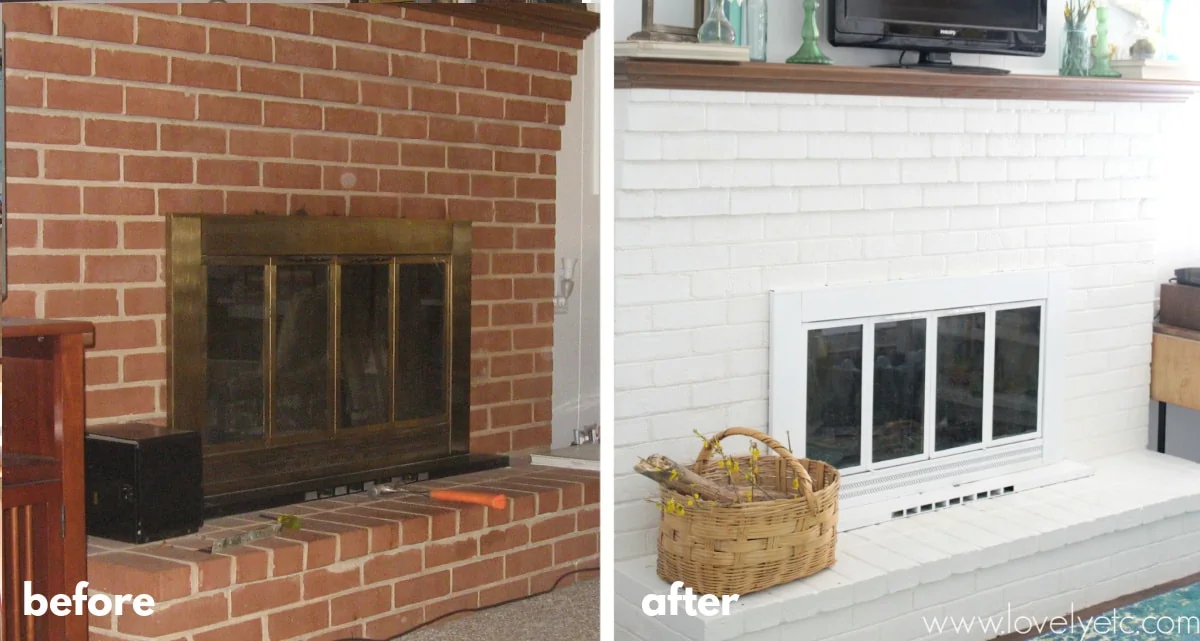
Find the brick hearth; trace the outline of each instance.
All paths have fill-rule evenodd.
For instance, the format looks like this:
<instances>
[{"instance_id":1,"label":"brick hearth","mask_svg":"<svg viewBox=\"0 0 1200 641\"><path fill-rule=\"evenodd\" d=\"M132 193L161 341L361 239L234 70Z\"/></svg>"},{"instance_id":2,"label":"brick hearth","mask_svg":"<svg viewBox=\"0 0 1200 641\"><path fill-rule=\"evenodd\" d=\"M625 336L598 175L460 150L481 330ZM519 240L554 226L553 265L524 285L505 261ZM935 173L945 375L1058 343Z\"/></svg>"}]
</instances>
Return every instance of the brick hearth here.
<instances>
[{"instance_id":1,"label":"brick hearth","mask_svg":"<svg viewBox=\"0 0 1200 641\"><path fill-rule=\"evenodd\" d=\"M215 554L198 551L216 538L266 525L269 521L256 514L210 520L196 536L137 546L90 538L88 571L92 592L151 594L157 603L152 616L91 617L91 641L172 640L203 641L316 640L361 636L384 639L456 609L484 606L547 589L566 571L598 566L599 482L597 473L529 466L483 472L411 486L415 489L442 487L499 491L511 497L506 510L431 501L423 497L387 495L373 501L362 494L316 501L270 511L300 515L303 527ZM562 581L561 586L590 575L580 574Z\"/></svg>"}]
</instances>

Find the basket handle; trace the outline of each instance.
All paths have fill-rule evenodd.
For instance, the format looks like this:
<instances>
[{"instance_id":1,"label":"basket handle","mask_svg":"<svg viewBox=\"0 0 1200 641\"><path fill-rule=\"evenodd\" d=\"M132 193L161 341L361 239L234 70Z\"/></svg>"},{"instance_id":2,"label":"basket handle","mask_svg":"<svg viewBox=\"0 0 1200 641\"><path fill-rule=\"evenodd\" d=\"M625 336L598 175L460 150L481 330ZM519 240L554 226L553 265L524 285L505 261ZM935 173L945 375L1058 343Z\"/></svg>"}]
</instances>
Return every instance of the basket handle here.
<instances>
[{"instance_id":1,"label":"basket handle","mask_svg":"<svg viewBox=\"0 0 1200 641\"><path fill-rule=\"evenodd\" d=\"M778 454L782 459L786 461L796 475L801 480L800 489L811 511L815 513L819 510L819 505L813 490L813 483L811 477L799 459L780 442L757 430L741 427L726 428L710 440L721 441L730 436L745 436L760 441ZM709 459L713 450L706 444L701 450L693 466L698 471Z\"/></svg>"}]
</instances>

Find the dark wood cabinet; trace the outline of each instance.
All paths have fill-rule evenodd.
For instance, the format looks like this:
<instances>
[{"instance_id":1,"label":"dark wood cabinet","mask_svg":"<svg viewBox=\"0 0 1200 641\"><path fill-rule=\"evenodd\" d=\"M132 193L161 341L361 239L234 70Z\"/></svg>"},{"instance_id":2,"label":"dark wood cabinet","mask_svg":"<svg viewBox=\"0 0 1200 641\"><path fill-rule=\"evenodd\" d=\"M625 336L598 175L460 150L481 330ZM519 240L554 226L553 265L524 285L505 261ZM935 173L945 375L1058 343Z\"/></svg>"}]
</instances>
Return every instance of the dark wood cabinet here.
<instances>
[{"instance_id":1,"label":"dark wood cabinet","mask_svg":"<svg viewBox=\"0 0 1200 641\"><path fill-rule=\"evenodd\" d=\"M85 322L4 319L0 344L0 426L2 430L2 463L3 513L2 526L3 584L3 639L10 641L34 641L51 640L87 641L87 616L24 616L23 598L25 581L31 582L32 593L44 595L73 594L77 583L86 580L86 544L83 449L84 423L84 346L94 327Z\"/></svg>"}]
</instances>

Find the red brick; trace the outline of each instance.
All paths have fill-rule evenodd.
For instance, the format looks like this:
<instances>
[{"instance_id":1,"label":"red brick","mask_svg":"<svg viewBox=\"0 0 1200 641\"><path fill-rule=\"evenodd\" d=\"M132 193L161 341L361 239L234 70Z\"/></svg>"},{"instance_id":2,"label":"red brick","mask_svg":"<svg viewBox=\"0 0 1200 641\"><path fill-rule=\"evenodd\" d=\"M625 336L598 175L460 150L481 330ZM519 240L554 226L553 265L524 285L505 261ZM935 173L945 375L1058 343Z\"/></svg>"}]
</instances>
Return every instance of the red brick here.
<instances>
[{"instance_id":1,"label":"red brick","mask_svg":"<svg viewBox=\"0 0 1200 641\"><path fill-rule=\"evenodd\" d=\"M597 554L599 549L598 534L593 532L570 537L554 543L554 563L559 564L580 559Z\"/></svg>"},{"instance_id":2,"label":"red brick","mask_svg":"<svg viewBox=\"0 0 1200 641\"><path fill-rule=\"evenodd\" d=\"M24 69L63 74L86 76L91 75L92 59L92 49L54 42L35 42L14 35L9 37L5 47L6 61L8 69Z\"/></svg>"},{"instance_id":3,"label":"red brick","mask_svg":"<svg viewBox=\"0 0 1200 641\"><path fill-rule=\"evenodd\" d=\"M397 582L394 586L394 607L402 607L435 599L450 594L451 576L450 571L444 570L436 573L427 573L419 577Z\"/></svg>"},{"instance_id":4,"label":"red brick","mask_svg":"<svg viewBox=\"0 0 1200 641\"><path fill-rule=\"evenodd\" d=\"M94 147L109 147L140 150L152 150L157 148L157 140L156 125L152 123L96 119L90 119L85 122L84 133L84 138L86 145Z\"/></svg>"},{"instance_id":5,"label":"red brick","mask_svg":"<svg viewBox=\"0 0 1200 641\"><path fill-rule=\"evenodd\" d=\"M477 20L461 17L457 15L453 17L453 26L457 28L481 32L494 35L498 32L498 25L493 22Z\"/></svg>"},{"instance_id":6,"label":"red brick","mask_svg":"<svg viewBox=\"0 0 1200 641\"><path fill-rule=\"evenodd\" d=\"M85 256L84 261L85 282L100 283L121 283L152 282L156 281L158 276L157 259L153 256L125 255L127 256Z\"/></svg>"},{"instance_id":7,"label":"red brick","mask_svg":"<svg viewBox=\"0 0 1200 641\"><path fill-rule=\"evenodd\" d=\"M7 191L8 202L7 206L10 213L76 214L80 212L80 195L79 188L74 186L9 183Z\"/></svg>"},{"instance_id":8,"label":"red brick","mask_svg":"<svg viewBox=\"0 0 1200 641\"><path fill-rule=\"evenodd\" d=\"M495 167L497 171L512 173L533 173L536 171L537 159L536 155L531 153L512 152L496 150L495 153Z\"/></svg>"},{"instance_id":9,"label":"red brick","mask_svg":"<svg viewBox=\"0 0 1200 641\"><path fill-rule=\"evenodd\" d=\"M449 203L450 219L458 221L493 222L494 210L494 203L489 200L477 200L457 198L450 198ZM477 263L483 267L483 261L477 261Z\"/></svg>"},{"instance_id":10,"label":"red brick","mask_svg":"<svg viewBox=\"0 0 1200 641\"><path fill-rule=\"evenodd\" d=\"M199 61L182 58L171 58L171 80L173 84L202 88L237 91L238 75L237 66L221 62Z\"/></svg>"},{"instance_id":11,"label":"red brick","mask_svg":"<svg viewBox=\"0 0 1200 641\"><path fill-rule=\"evenodd\" d=\"M572 74L577 73L577 56L574 54L566 52L559 52L559 66L558 70L563 73Z\"/></svg>"},{"instance_id":12,"label":"red brick","mask_svg":"<svg viewBox=\"0 0 1200 641\"><path fill-rule=\"evenodd\" d=\"M85 380L92 385L107 385L119 382L120 376L119 359L114 356L92 356L85 359ZM69 317L69 314L54 313L59 317ZM47 314L52 313L47 309Z\"/></svg>"},{"instance_id":13,"label":"red brick","mask_svg":"<svg viewBox=\"0 0 1200 641\"><path fill-rule=\"evenodd\" d=\"M177 20L164 20L143 16L138 16L138 27L137 44L144 47L162 48L197 53L203 53L206 49L206 30L203 26L185 23Z\"/></svg>"},{"instance_id":14,"label":"red brick","mask_svg":"<svg viewBox=\"0 0 1200 641\"><path fill-rule=\"evenodd\" d=\"M361 585L360 571L356 567L348 570L338 572L327 569L317 570L303 574L303 599L309 600L348 590Z\"/></svg>"},{"instance_id":15,"label":"red brick","mask_svg":"<svg viewBox=\"0 0 1200 641\"><path fill-rule=\"evenodd\" d=\"M162 151L181 151L211 153L224 153L226 149L226 130L221 128L164 124L161 128L162 144Z\"/></svg>"},{"instance_id":16,"label":"red brick","mask_svg":"<svg viewBox=\"0 0 1200 641\"><path fill-rule=\"evenodd\" d=\"M531 356L527 354L511 354L513 355L498 356L493 358L491 362L491 372L493 376L509 376L527 374L532 372L533 368Z\"/></svg>"},{"instance_id":17,"label":"red brick","mask_svg":"<svg viewBox=\"0 0 1200 641\"><path fill-rule=\"evenodd\" d=\"M287 206L288 199L286 194L265 193L260 190L253 191L226 191L226 213L235 214L250 214L260 212L276 214L284 214L289 213Z\"/></svg>"},{"instance_id":18,"label":"red brick","mask_svg":"<svg viewBox=\"0 0 1200 641\"><path fill-rule=\"evenodd\" d=\"M368 21L360 17L339 13L320 11L313 11L313 35L343 41L368 42Z\"/></svg>"},{"instance_id":19,"label":"red brick","mask_svg":"<svg viewBox=\"0 0 1200 641\"><path fill-rule=\"evenodd\" d=\"M459 115L496 119L504 118L504 99L500 97L462 92L459 96Z\"/></svg>"},{"instance_id":20,"label":"red brick","mask_svg":"<svg viewBox=\"0 0 1200 641\"><path fill-rule=\"evenodd\" d=\"M250 8L250 16L249 25L301 34L311 34L311 10L306 8L299 8L286 5L264 4L253 4Z\"/></svg>"},{"instance_id":21,"label":"red brick","mask_svg":"<svg viewBox=\"0 0 1200 641\"><path fill-rule=\"evenodd\" d=\"M154 213L154 191L150 189L118 187L85 187L83 191L83 213L101 215L148 215Z\"/></svg>"},{"instance_id":22,"label":"red brick","mask_svg":"<svg viewBox=\"0 0 1200 641\"><path fill-rule=\"evenodd\" d=\"M498 604L502 602L510 602L525 597L529 595L529 579L521 578L479 591L479 607L486 607Z\"/></svg>"},{"instance_id":23,"label":"red brick","mask_svg":"<svg viewBox=\"0 0 1200 641\"><path fill-rule=\"evenodd\" d=\"M492 427L496 428L511 427L528 424L532 419L532 406L527 403L521 403L490 408L490 422Z\"/></svg>"},{"instance_id":24,"label":"red brick","mask_svg":"<svg viewBox=\"0 0 1200 641\"><path fill-rule=\"evenodd\" d=\"M490 150L455 146L449 148L447 162L448 168L483 171L491 171L493 167L493 155Z\"/></svg>"},{"instance_id":25,"label":"red brick","mask_svg":"<svg viewBox=\"0 0 1200 641\"><path fill-rule=\"evenodd\" d=\"M454 33L431 30L427 30L425 34L424 52L432 54L458 58L468 51L469 41L466 36Z\"/></svg>"},{"instance_id":26,"label":"red brick","mask_svg":"<svg viewBox=\"0 0 1200 641\"><path fill-rule=\"evenodd\" d=\"M86 404L86 415L88 419L97 419L128 416L151 413L155 411L156 391L154 387L122 387L124 388L102 390L88 389L85 394Z\"/></svg>"},{"instance_id":27,"label":"red brick","mask_svg":"<svg viewBox=\"0 0 1200 641\"><path fill-rule=\"evenodd\" d=\"M336 70L384 76L389 76L390 72L389 58L387 53L351 47L337 46L336 51Z\"/></svg>"},{"instance_id":28,"label":"red brick","mask_svg":"<svg viewBox=\"0 0 1200 641\"><path fill-rule=\"evenodd\" d=\"M548 71L559 71L559 55L556 50L527 45L519 45L517 53L517 64L523 67L528 67Z\"/></svg>"},{"instance_id":29,"label":"red brick","mask_svg":"<svg viewBox=\"0 0 1200 641\"><path fill-rule=\"evenodd\" d=\"M7 240L10 248L20 247L21 248L34 248L39 246L39 225L37 220L29 219L12 218L8 221L7 234Z\"/></svg>"},{"instance_id":30,"label":"red brick","mask_svg":"<svg viewBox=\"0 0 1200 641\"><path fill-rule=\"evenodd\" d=\"M531 74L503 69L489 68L486 75L486 88L490 91L522 95L529 95L531 86Z\"/></svg>"},{"instance_id":31,"label":"red brick","mask_svg":"<svg viewBox=\"0 0 1200 641\"><path fill-rule=\"evenodd\" d=\"M367 168L336 166L325 166L323 184L325 190L338 191L375 192L378 188L378 170Z\"/></svg>"},{"instance_id":32,"label":"red brick","mask_svg":"<svg viewBox=\"0 0 1200 641\"><path fill-rule=\"evenodd\" d=\"M32 318L37 316L36 302L37 296L34 292L28 291L11 291L7 300L0 304L0 309L5 317L28 318Z\"/></svg>"},{"instance_id":33,"label":"red brick","mask_svg":"<svg viewBox=\"0 0 1200 641\"><path fill-rule=\"evenodd\" d=\"M521 146L527 148L543 149L555 151L561 149L561 134L559 130L555 129L543 129L528 127L521 127Z\"/></svg>"},{"instance_id":34,"label":"red brick","mask_svg":"<svg viewBox=\"0 0 1200 641\"><path fill-rule=\"evenodd\" d=\"M268 616L267 623L269 638L273 640L289 638L320 630L329 626L329 603L322 601L275 613Z\"/></svg>"},{"instance_id":35,"label":"red brick","mask_svg":"<svg viewBox=\"0 0 1200 641\"><path fill-rule=\"evenodd\" d=\"M47 291L45 295L45 312L48 317L78 318L116 316L119 312L116 290L109 289L101 290L92 290L55 290ZM97 380L89 379L89 383L98 384Z\"/></svg>"},{"instance_id":36,"label":"red brick","mask_svg":"<svg viewBox=\"0 0 1200 641\"><path fill-rule=\"evenodd\" d=\"M520 146L521 136L521 128L512 124L492 123L479 123L477 129L478 141L483 144L510 147Z\"/></svg>"},{"instance_id":37,"label":"red brick","mask_svg":"<svg viewBox=\"0 0 1200 641\"><path fill-rule=\"evenodd\" d=\"M199 99L199 120L250 125L261 125L263 120L263 105L261 100L245 98L208 95L201 95Z\"/></svg>"},{"instance_id":38,"label":"red brick","mask_svg":"<svg viewBox=\"0 0 1200 641\"><path fill-rule=\"evenodd\" d=\"M436 140L451 142L472 143L476 141L476 125L475 121L446 118L431 117L429 123L429 138Z\"/></svg>"},{"instance_id":39,"label":"red brick","mask_svg":"<svg viewBox=\"0 0 1200 641\"><path fill-rule=\"evenodd\" d=\"M554 282L552 278L540 277L542 278L535 278L517 279L514 283L514 298L519 300L530 299L548 299L554 295ZM551 240L553 237L553 230L548 230L551 235ZM553 239L550 245L553 248Z\"/></svg>"},{"instance_id":40,"label":"red brick","mask_svg":"<svg viewBox=\"0 0 1200 641\"><path fill-rule=\"evenodd\" d=\"M528 526L524 524L518 524L506 528L490 530L480 537L480 554L485 556L526 545L530 539L530 531Z\"/></svg>"},{"instance_id":41,"label":"red brick","mask_svg":"<svg viewBox=\"0 0 1200 641\"><path fill-rule=\"evenodd\" d=\"M39 78L20 76L11 76L6 79L6 96L9 106L39 107L43 105L44 80Z\"/></svg>"},{"instance_id":42,"label":"red brick","mask_svg":"<svg viewBox=\"0 0 1200 641\"><path fill-rule=\"evenodd\" d=\"M516 58L516 47L512 44L495 40L482 38L470 38L470 59L512 65Z\"/></svg>"},{"instance_id":43,"label":"red brick","mask_svg":"<svg viewBox=\"0 0 1200 641\"><path fill-rule=\"evenodd\" d=\"M358 102L358 83L354 80L338 76L330 76L305 73L303 79L303 97L307 99L348 103L352 104Z\"/></svg>"},{"instance_id":44,"label":"red brick","mask_svg":"<svg viewBox=\"0 0 1200 641\"><path fill-rule=\"evenodd\" d=\"M566 120L566 115L565 106L561 104L551 104L547 106L547 122L550 124L561 126L565 124Z\"/></svg>"},{"instance_id":45,"label":"red brick","mask_svg":"<svg viewBox=\"0 0 1200 641\"><path fill-rule=\"evenodd\" d=\"M196 97L185 92L141 87L128 86L125 90L126 114L133 116L148 116L157 118L194 120L196 111Z\"/></svg>"},{"instance_id":46,"label":"red brick","mask_svg":"<svg viewBox=\"0 0 1200 641\"><path fill-rule=\"evenodd\" d=\"M445 543L429 543L425 549L425 569L463 561L478 555L478 538L468 538Z\"/></svg>"},{"instance_id":47,"label":"red brick","mask_svg":"<svg viewBox=\"0 0 1200 641\"><path fill-rule=\"evenodd\" d=\"M255 186L260 185L258 162L239 160L207 159L197 159L196 182L203 185L222 185Z\"/></svg>"},{"instance_id":48,"label":"red brick","mask_svg":"<svg viewBox=\"0 0 1200 641\"><path fill-rule=\"evenodd\" d=\"M289 97L300 97L302 93L301 88L301 74L297 72L267 68L248 66L241 66L241 92L273 95Z\"/></svg>"},{"instance_id":49,"label":"red brick","mask_svg":"<svg viewBox=\"0 0 1200 641\"><path fill-rule=\"evenodd\" d=\"M422 552L414 548L400 552L373 556L366 560L363 566L363 584L370 584L416 573L422 570Z\"/></svg>"},{"instance_id":50,"label":"red brick","mask_svg":"<svg viewBox=\"0 0 1200 641\"><path fill-rule=\"evenodd\" d=\"M117 618L117 630L126 634L153 637L172 634L199 627L211 626L228 619L228 602L225 594L219 593L166 604L157 604L153 616L142 617L131 611ZM93 395L89 393L89 401Z\"/></svg>"},{"instance_id":51,"label":"red brick","mask_svg":"<svg viewBox=\"0 0 1200 641\"><path fill-rule=\"evenodd\" d=\"M7 114L6 133L8 142L25 142L45 144L77 144L80 140L81 127L79 118L67 116L51 116L35 114L17 113Z\"/></svg>"},{"instance_id":52,"label":"red brick","mask_svg":"<svg viewBox=\"0 0 1200 641\"><path fill-rule=\"evenodd\" d=\"M399 144L393 141L373 139L353 139L350 145L350 160L355 163L385 165L396 165L399 161Z\"/></svg>"},{"instance_id":53,"label":"red brick","mask_svg":"<svg viewBox=\"0 0 1200 641\"><path fill-rule=\"evenodd\" d=\"M557 168L556 161L556 156L551 154L542 154L539 158L539 166L538 173L545 175L554 176Z\"/></svg>"},{"instance_id":54,"label":"red brick","mask_svg":"<svg viewBox=\"0 0 1200 641\"><path fill-rule=\"evenodd\" d=\"M525 451L542 448L549 447L551 440L551 427L548 422L550 418L549 409L549 402L545 402L546 412L541 414L535 406L534 421L547 421L546 424L512 431L512 446L514 451Z\"/></svg>"},{"instance_id":55,"label":"red brick","mask_svg":"<svg viewBox=\"0 0 1200 641\"><path fill-rule=\"evenodd\" d=\"M319 106L303 104L289 103L267 102L265 106L265 125L269 127L278 127L298 129L320 129L322 125L322 112Z\"/></svg>"},{"instance_id":56,"label":"red brick","mask_svg":"<svg viewBox=\"0 0 1200 641\"><path fill-rule=\"evenodd\" d=\"M230 595L232 616L237 617L255 612L272 609L300 601L301 597L301 585L300 578L296 576L260 582L234 588Z\"/></svg>"},{"instance_id":57,"label":"red brick","mask_svg":"<svg viewBox=\"0 0 1200 641\"><path fill-rule=\"evenodd\" d=\"M290 213L303 209L311 213L320 215L343 216L347 214L346 198L342 196L333 196L314 194L295 193L289 195L289 203L286 209Z\"/></svg>"},{"instance_id":58,"label":"red brick","mask_svg":"<svg viewBox=\"0 0 1200 641\"><path fill-rule=\"evenodd\" d=\"M505 559L505 578L513 578L539 571L549 567L553 561L553 546L547 544L528 549L515 552L508 554Z\"/></svg>"},{"instance_id":59,"label":"red brick","mask_svg":"<svg viewBox=\"0 0 1200 641\"><path fill-rule=\"evenodd\" d=\"M184 3L180 5L182 15L189 17L194 17L206 20L225 22L244 25L248 19L247 3Z\"/></svg>"},{"instance_id":60,"label":"red brick","mask_svg":"<svg viewBox=\"0 0 1200 641\"><path fill-rule=\"evenodd\" d=\"M373 82L363 80L361 84L362 101L364 105L383 107L390 109L407 109L409 105L408 87L402 84L382 82Z\"/></svg>"},{"instance_id":61,"label":"red brick","mask_svg":"<svg viewBox=\"0 0 1200 641\"><path fill-rule=\"evenodd\" d=\"M277 64L291 65L305 68L328 69L333 69L334 51L332 46L323 44L277 37L275 41L275 59Z\"/></svg>"},{"instance_id":62,"label":"red brick","mask_svg":"<svg viewBox=\"0 0 1200 641\"><path fill-rule=\"evenodd\" d=\"M111 50L97 49L95 57L95 76L134 81L166 83L168 76L168 69L169 59L160 55Z\"/></svg>"},{"instance_id":63,"label":"red brick","mask_svg":"<svg viewBox=\"0 0 1200 641\"><path fill-rule=\"evenodd\" d=\"M572 85L570 80L558 78L551 78L536 75L532 77L531 86L531 91L532 95L546 98L564 101L570 101L572 96Z\"/></svg>"},{"instance_id":64,"label":"red brick","mask_svg":"<svg viewBox=\"0 0 1200 641\"><path fill-rule=\"evenodd\" d=\"M293 139L293 153L295 158L322 160L338 162L347 162L349 158L349 142L345 137L297 134Z\"/></svg>"},{"instance_id":65,"label":"red brick","mask_svg":"<svg viewBox=\"0 0 1200 641\"><path fill-rule=\"evenodd\" d=\"M231 154L241 156L270 157L291 157L291 135L286 133L267 132L236 129L229 132L229 145Z\"/></svg>"},{"instance_id":66,"label":"red brick","mask_svg":"<svg viewBox=\"0 0 1200 641\"><path fill-rule=\"evenodd\" d=\"M325 128L329 131L355 133L374 135L379 132L379 115L373 111L360 109L331 107L325 107Z\"/></svg>"},{"instance_id":67,"label":"red brick","mask_svg":"<svg viewBox=\"0 0 1200 641\"><path fill-rule=\"evenodd\" d=\"M48 108L57 109L111 113L122 113L124 101L122 87L118 85L75 81L67 81L51 79L47 81L47 91L46 100Z\"/></svg>"},{"instance_id":68,"label":"red brick","mask_svg":"<svg viewBox=\"0 0 1200 641\"><path fill-rule=\"evenodd\" d=\"M83 151L72 151L49 149L44 152L46 177L50 179L85 180L103 180L114 181L120 179L120 156L114 153L98 153Z\"/></svg>"},{"instance_id":69,"label":"red brick","mask_svg":"<svg viewBox=\"0 0 1200 641\"><path fill-rule=\"evenodd\" d=\"M337 560L338 537L326 534L307 530L300 530L296 531L286 531L282 534L281 538L305 541L305 568L309 570L330 565Z\"/></svg>"},{"instance_id":70,"label":"red brick","mask_svg":"<svg viewBox=\"0 0 1200 641\"><path fill-rule=\"evenodd\" d=\"M80 262L78 257L70 256L15 255L8 258L9 281L14 284L67 283L80 281Z\"/></svg>"},{"instance_id":71,"label":"red brick","mask_svg":"<svg viewBox=\"0 0 1200 641\"><path fill-rule=\"evenodd\" d=\"M35 33L48 35L53 33L53 20L50 5L27 3L13 3L4 8L3 15L6 28L10 34L23 33Z\"/></svg>"},{"instance_id":72,"label":"red brick","mask_svg":"<svg viewBox=\"0 0 1200 641\"><path fill-rule=\"evenodd\" d=\"M402 164L411 167L436 167L441 168L446 166L446 147L442 145L436 145L413 143L403 143L401 147L401 154Z\"/></svg>"},{"instance_id":73,"label":"red brick","mask_svg":"<svg viewBox=\"0 0 1200 641\"><path fill-rule=\"evenodd\" d=\"M420 51L422 47L422 29L402 24L380 20L375 20L371 22L370 37L370 43L394 49L400 49L412 51Z\"/></svg>"},{"instance_id":74,"label":"red brick","mask_svg":"<svg viewBox=\"0 0 1200 641\"><path fill-rule=\"evenodd\" d=\"M46 249L109 249L117 247L118 237L117 223L108 221L59 220L44 220L43 225L43 235L42 246Z\"/></svg>"},{"instance_id":75,"label":"red brick","mask_svg":"<svg viewBox=\"0 0 1200 641\"><path fill-rule=\"evenodd\" d=\"M453 568L452 587L453 592L461 592L504 579L504 559L497 557L463 565Z\"/></svg>"},{"instance_id":76,"label":"red brick","mask_svg":"<svg viewBox=\"0 0 1200 641\"><path fill-rule=\"evenodd\" d=\"M531 541L535 543L550 539L554 539L575 532L575 517L572 513L571 514L557 515L533 524L530 533Z\"/></svg>"},{"instance_id":77,"label":"red brick","mask_svg":"<svg viewBox=\"0 0 1200 641\"><path fill-rule=\"evenodd\" d=\"M428 183L427 192L431 194L466 195L470 193L470 176L465 174L434 172L429 172L427 179Z\"/></svg>"},{"instance_id":78,"label":"red brick","mask_svg":"<svg viewBox=\"0 0 1200 641\"><path fill-rule=\"evenodd\" d=\"M209 54L229 56L238 58L271 62L273 58L273 41L269 36L253 33L220 29L214 27L209 30Z\"/></svg>"},{"instance_id":79,"label":"red brick","mask_svg":"<svg viewBox=\"0 0 1200 641\"><path fill-rule=\"evenodd\" d=\"M37 151L32 149L9 149L7 152L7 163L8 173L10 177L37 177L39 174L39 163Z\"/></svg>"},{"instance_id":80,"label":"red brick","mask_svg":"<svg viewBox=\"0 0 1200 641\"><path fill-rule=\"evenodd\" d=\"M553 178L518 178L517 183L517 197L521 199L530 200L554 200L557 195L555 181Z\"/></svg>"},{"instance_id":81,"label":"red brick","mask_svg":"<svg viewBox=\"0 0 1200 641\"><path fill-rule=\"evenodd\" d=\"M512 300L512 279L480 279L472 282L472 300L479 301ZM491 346L475 339L483 339L479 336L474 336L472 343L472 351L501 351L494 348L487 349ZM507 331L498 333L506 338L504 350L511 349L511 335Z\"/></svg>"},{"instance_id":82,"label":"red brick","mask_svg":"<svg viewBox=\"0 0 1200 641\"><path fill-rule=\"evenodd\" d=\"M263 619L253 619L213 629L193 635L194 641L239 641L243 639L248 641L253 640L263 639ZM184 10L193 5L183 4ZM200 7L215 6L205 4ZM232 6L230 5L214 5L218 6Z\"/></svg>"},{"instance_id":83,"label":"red brick","mask_svg":"<svg viewBox=\"0 0 1200 641\"><path fill-rule=\"evenodd\" d=\"M330 625L338 625L364 619L388 611L392 606L393 595L391 586L378 586L330 599Z\"/></svg>"},{"instance_id":84,"label":"red brick","mask_svg":"<svg viewBox=\"0 0 1200 641\"><path fill-rule=\"evenodd\" d=\"M141 11L166 15L179 15L179 4L157 3L147 3L135 2L133 3L111 3L112 6L134 11Z\"/></svg>"},{"instance_id":85,"label":"red brick","mask_svg":"<svg viewBox=\"0 0 1200 641\"><path fill-rule=\"evenodd\" d=\"M397 55L393 54L391 62L392 76L411 80L434 83L438 82L439 74L437 61L422 56L406 55Z\"/></svg>"},{"instance_id":86,"label":"red brick","mask_svg":"<svg viewBox=\"0 0 1200 641\"><path fill-rule=\"evenodd\" d=\"M322 184L321 175L321 167L316 165L289 163L278 163L268 162L263 164L263 185L267 187L276 187L306 189L320 189Z\"/></svg>"},{"instance_id":87,"label":"red brick","mask_svg":"<svg viewBox=\"0 0 1200 641\"><path fill-rule=\"evenodd\" d=\"M445 201L435 198L406 197L401 199L401 209L403 218L417 220L444 220L446 216L446 206Z\"/></svg>"},{"instance_id":88,"label":"red brick","mask_svg":"<svg viewBox=\"0 0 1200 641\"><path fill-rule=\"evenodd\" d=\"M485 87L485 80L484 69L473 64L443 60L438 63L440 84L462 87L481 88Z\"/></svg>"},{"instance_id":89,"label":"red brick","mask_svg":"<svg viewBox=\"0 0 1200 641\"><path fill-rule=\"evenodd\" d=\"M407 194L425 192L425 174L417 171L385 170L380 170L380 191Z\"/></svg>"},{"instance_id":90,"label":"red brick","mask_svg":"<svg viewBox=\"0 0 1200 641\"><path fill-rule=\"evenodd\" d=\"M131 288L124 291L125 316L135 316L166 313L166 303L165 288ZM243 569L243 560L239 556L238 565L238 582L244 582L252 579L248 577L243 578L243 573L251 571L249 567ZM263 576L257 578L265 578L265 573Z\"/></svg>"},{"instance_id":91,"label":"red brick","mask_svg":"<svg viewBox=\"0 0 1200 641\"><path fill-rule=\"evenodd\" d=\"M191 158L187 158L152 156L125 156L124 160L123 179L126 182L185 183L191 183L194 179L194 173L193 162Z\"/></svg>"},{"instance_id":92,"label":"red brick","mask_svg":"<svg viewBox=\"0 0 1200 641\"><path fill-rule=\"evenodd\" d=\"M433 88L416 87L412 88L412 106L413 110L453 114L457 113L457 94L453 91Z\"/></svg>"},{"instance_id":93,"label":"red brick","mask_svg":"<svg viewBox=\"0 0 1200 641\"><path fill-rule=\"evenodd\" d=\"M464 611L476 608L478 604L478 594L473 592L465 595L459 595L427 605L425 609L425 615L428 621L457 612Z\"/></svg>"},{"instance_id":94,"label":"red brick","mask_svg":"<svg viewBox=\"0 0 1200 641\"><path fill-rule=\"evenodd\" d=\"M472 175L471 195L475 197L488 198L512 198L515 192L515 182L512 178L508 177L479 174Z\"/></svg>"},{"instance_id":95,"label":"red brick","mask_svg":"<svg viewBox=\"0 0 1200 641\"><path fill-rule=\"evenodd\" d=\"M270 576L279 577L291 575L303 571L305 558L305 548L300 542L283 539L265 539L253 542L253 547L271 550Z\"/></svg>"},{"instance_id":96,"label":"red brick","mask_svg":"<svg viewBox=\"0 0 1200 641\"><path fill-rule=\"evenodd\" d=\"M515 99L505 100L505 118L509 120L516 120L537 123L545 123L548 119L546 103Z\"/></svg>"},{"instance_id":97,"label":"red brick","mask_svg":"<svg viewBox=\"0 0 1200 641\"><path fill-rule=\"evenodd\" d=\"M425 116L409 114L384 114L381 123L381 131L384 136L396 138L420 139L428 137L428 118Z\"/></svg>"}]
</instances>

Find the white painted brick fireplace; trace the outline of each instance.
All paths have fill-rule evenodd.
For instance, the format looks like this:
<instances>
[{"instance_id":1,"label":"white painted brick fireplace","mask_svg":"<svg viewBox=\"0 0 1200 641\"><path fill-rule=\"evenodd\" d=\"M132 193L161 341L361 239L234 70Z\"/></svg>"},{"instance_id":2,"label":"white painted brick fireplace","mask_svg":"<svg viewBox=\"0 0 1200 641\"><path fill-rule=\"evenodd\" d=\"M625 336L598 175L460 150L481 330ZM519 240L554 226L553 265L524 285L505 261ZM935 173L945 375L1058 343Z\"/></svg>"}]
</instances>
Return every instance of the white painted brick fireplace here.
<instances>
[{"instance_id":1,"label":"white painted brick fireplace","mask_svg":"<svg viewBox=\"0 0 1200 641\"><path fill-rule=\"evenodd\" d=\"M951 99L628 89L615 95L616 187L616 498L617 554L629 572L655 553L658 511L649 501L655 487L631 471L636 458L656 452L691 462L701 445L693 430L708 434L733 425L768 430L769 292L1025 271L1063 270L1069 275L1062 364L1061 443L1066 458L1085 463L1146 449L1151 330L1159 276L1154 259L1165 175L1184 159L1173 152L1181 131L1190 131L1188 106L1132 103ZM736 638L709 630L682 638Z\"/></svg>"}]
</instances>

